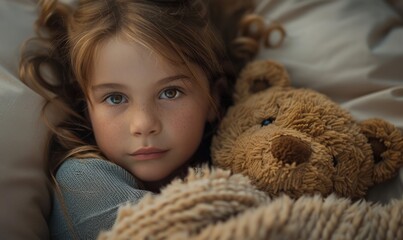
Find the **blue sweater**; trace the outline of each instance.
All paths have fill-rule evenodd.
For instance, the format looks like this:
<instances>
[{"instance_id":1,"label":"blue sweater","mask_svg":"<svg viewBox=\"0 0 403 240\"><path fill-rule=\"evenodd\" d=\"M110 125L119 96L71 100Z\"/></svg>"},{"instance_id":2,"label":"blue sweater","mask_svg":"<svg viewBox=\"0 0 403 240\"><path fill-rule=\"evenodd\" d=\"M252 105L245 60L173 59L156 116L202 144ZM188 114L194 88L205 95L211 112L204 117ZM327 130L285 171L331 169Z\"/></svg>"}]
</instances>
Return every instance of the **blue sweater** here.
<instances>
[{"instance_id":1,"label":"blue sweater","mask_svg":"<svg viewBox=\"0 0 403 240\"><path fill-rule=\"evenodd\" d=\"M99 159L69 159L61 165L56 174L57 181L63 196L63 205L61 205L60 201L55 193L53 195L53 205L49 223L51 239L74 239L68 227L65 214L61 206L65 206L76 235L78 239L96 239L100 231L109 229L114 223L118 207L128 202L136 202L145 195L148 191L139 190L136 181L131 174L119 166L110 162Z\"/></svg>"}]
</instances>

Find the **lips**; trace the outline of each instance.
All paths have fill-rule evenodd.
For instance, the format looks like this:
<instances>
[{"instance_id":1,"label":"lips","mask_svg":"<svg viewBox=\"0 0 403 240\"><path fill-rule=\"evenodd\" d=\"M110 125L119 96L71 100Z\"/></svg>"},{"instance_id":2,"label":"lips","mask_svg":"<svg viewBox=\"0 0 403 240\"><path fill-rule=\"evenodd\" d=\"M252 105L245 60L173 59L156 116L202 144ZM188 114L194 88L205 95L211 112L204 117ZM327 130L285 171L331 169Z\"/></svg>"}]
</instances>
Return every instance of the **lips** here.
<instances>
[{"instance_id":1,"label":"lips","mask_svg":"<svg viewBox=\"0 0 403 240\"><path fill-rule=\"evenodd\" d=\"M145 147L147 148L143 148L139 149L130 155L136 160L148 160L157 159L162 157L170 150L165 149L161 149L152 147Z\"/></svg>"}]
</instances>

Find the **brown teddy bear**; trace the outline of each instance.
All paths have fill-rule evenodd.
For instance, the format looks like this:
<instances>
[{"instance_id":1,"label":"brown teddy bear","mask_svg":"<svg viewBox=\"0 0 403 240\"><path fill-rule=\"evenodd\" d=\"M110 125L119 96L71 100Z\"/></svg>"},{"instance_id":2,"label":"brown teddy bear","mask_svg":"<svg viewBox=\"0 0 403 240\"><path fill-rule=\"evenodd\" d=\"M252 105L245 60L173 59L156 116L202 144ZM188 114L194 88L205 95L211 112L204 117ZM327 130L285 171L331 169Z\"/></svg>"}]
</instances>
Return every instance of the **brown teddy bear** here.
<instances>
[{"instance_id":1,"label":"brown teddy bear","mask_svg":"<svg viewBox=\"0 0 403 240\"><path fill-rule=\"evenodd\" d=\"M241 73L236 85L234 98L235 104L227 112L213 141L212 148L213 164L236 173L241 173L249 177L254 185L273 196L285 193L293 197L299 197L303 194L321 193L324 197L333 192L340 196L356 199L363 197L371 186L391 178L397 174L399 168L403 166L403 139L401 131L385 120L375 119L358 122L345 110L324 95L309 89L298 89L290 87L289 77L284 67L272 61L255 61L246 66Z\"/></svg>"}]
</instances>

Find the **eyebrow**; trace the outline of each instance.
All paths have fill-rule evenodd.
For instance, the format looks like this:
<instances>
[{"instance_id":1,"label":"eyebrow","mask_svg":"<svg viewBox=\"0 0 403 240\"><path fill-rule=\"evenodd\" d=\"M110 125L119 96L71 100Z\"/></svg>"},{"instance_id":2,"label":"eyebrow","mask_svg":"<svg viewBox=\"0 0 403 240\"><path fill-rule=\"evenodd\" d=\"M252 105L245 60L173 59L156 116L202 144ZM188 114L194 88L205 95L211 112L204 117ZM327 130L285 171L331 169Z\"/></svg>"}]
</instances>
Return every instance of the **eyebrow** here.
<instances>
[{"instance_id":1,"label":"eyebrow","mask_svg":"<svg viewBox=\"0 0 403 240\"><path fill-rule=\"evenodd\" d=\"M97 85L91 87L92 91L99 91L103 89L121 89L125 88L125 86L121 84L117 83L106 83ZM189 79L189 77L185 75L181 74L177 75L176 75L163 78L158 81L158 84L167 84L167 83L181 79Z\"/></svg>"}]
</instances>

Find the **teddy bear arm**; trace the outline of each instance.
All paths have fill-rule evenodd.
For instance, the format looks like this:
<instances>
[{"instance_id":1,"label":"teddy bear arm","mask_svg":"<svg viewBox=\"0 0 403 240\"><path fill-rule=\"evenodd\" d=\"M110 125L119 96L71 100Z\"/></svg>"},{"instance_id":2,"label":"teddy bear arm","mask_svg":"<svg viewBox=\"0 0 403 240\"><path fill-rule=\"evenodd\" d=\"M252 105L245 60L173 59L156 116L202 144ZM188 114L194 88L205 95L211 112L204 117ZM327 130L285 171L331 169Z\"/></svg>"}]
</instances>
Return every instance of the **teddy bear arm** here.
<instances>
[{"instance_id":1,"label":"teddy bear arm","mask_svg":"<svg viewBox=\"0 0 403 240\"><path fill-rule=\"evenodd\" d=\"M370 119L360 122L361 131L367 138L368 142L371 146L373 153L373 158L375 166L374 168L373 179L375 184L383 182L395 176L400 168L403 167L403 135L401 131L392 124L384 120L373 118L375 119Z\"/></svg>"}]
</instances>

